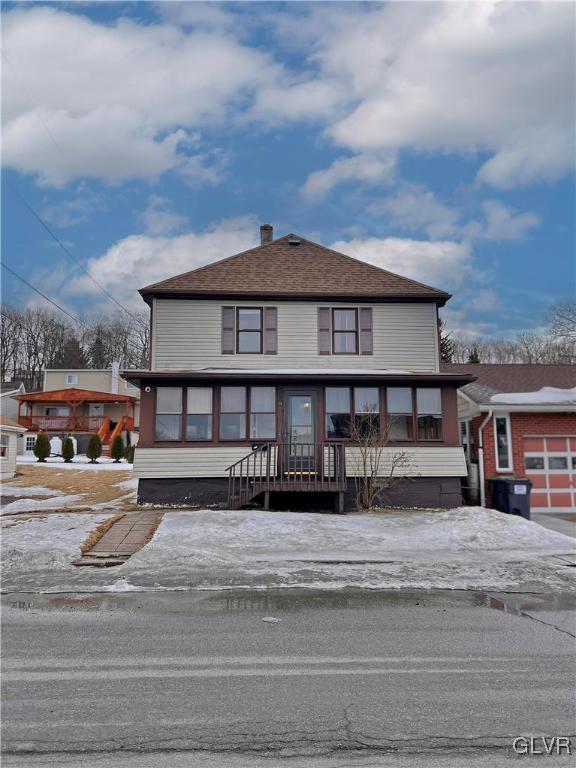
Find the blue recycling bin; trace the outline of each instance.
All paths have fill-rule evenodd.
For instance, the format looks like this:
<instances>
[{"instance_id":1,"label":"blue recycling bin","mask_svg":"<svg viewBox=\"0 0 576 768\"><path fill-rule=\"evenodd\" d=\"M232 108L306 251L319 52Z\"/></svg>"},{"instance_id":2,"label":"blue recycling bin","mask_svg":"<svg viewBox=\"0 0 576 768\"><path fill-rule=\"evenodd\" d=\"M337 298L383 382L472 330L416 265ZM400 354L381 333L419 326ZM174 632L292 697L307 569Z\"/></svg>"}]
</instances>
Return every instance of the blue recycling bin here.
<instances>
[{"instance_id":1,"label":"blue recycling bin","mask_svg":"<svg viewBox=\"0 0 576 768\"><path fill-rule=\"evenodd\" d=\"M504 513L517 515L529 520L530 518L530 497L532 482L526 478L490 478L489 482L492 500L492 507Z\"/></svg>"}]
</instances>

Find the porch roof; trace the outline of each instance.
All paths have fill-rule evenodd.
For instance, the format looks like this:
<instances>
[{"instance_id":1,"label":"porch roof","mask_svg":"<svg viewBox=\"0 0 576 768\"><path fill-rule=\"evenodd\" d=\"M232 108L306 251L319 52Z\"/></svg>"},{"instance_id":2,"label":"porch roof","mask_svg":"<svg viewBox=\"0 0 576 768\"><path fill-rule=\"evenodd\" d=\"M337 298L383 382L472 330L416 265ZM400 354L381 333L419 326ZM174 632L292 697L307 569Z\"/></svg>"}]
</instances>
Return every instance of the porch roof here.
<instances>
[{"instance_id":1,"label":"porch roof","mask_svg":"<svg viewBox=\"0 0 576 768\"><path fill-rule=\"evenodd\" d=\"M392 369L355 368L351 369L287 369L283 368L251 369L225 369L208 368L197 371L184 370L154 371L147 370L123 371L120 376L138 387L143 380L156 381L194 380L205 381L256 381L289 382L294 383L302 381L311 384L315 381L352 381L356 380L376 382L437 383L451 383L459 386L473 382L476 378L472 374L452 373L431 373Z\"/></svg>"},{"instance_id":2,"label":"porch roof","mask_svg":"<svg viewBox=\"0 0 576 768\"><path fill-rule=\"evenodd\" d=\"M138 398L131 396L114 393L110 393L74 388L68 388L59 390L32 392L14 396L15 400L28 403L38 402L43 403L124 403L136 403Z\"/></svg>"}]
</instances>

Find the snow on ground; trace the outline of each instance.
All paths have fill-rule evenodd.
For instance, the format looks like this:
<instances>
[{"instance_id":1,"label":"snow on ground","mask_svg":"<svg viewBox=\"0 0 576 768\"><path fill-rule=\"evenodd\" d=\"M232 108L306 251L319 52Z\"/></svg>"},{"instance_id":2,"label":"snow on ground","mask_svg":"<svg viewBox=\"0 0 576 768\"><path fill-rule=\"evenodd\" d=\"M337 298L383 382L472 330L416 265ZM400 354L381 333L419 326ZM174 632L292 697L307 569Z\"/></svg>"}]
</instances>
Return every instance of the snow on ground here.
<instances>
[{"instance_id":1,"label":"snow on ground","mask_svg":"<svg viewBox=\"0 0 576 768\"><path fill-rule=\"evenodd\" d=\"M82 495L72 495L54 496L44 499L38 499L22 498L2 506L0 513L1 517L18 514L22 512L35 512L53 509L68 508L76 504L85 497ZM23 488L23 496L27 496L27 489Z\"/></svg>"},{"instance_id":2,"label":"snow on ground","mask_svg":"<svg viewBox=\"0 0 576 768\"><path fill-rule=\"evenodd\" d=\"M112 569L83 568L72 571L49 566L30 571L28 564L22 570L18 558L4 562L4 591L118 591L166 589L244 589L301 587L321 589L364 588L380 589L421 588L560 592L574 589L574 569L552 554L574 552L575 540L526 520L487 509L466 507L448 511L421 511L339 516L327 514L213 510L167 512L152 541L123 565ZM12 528L3 533L3 545L9 553L14 546ZM64 519L85 519L90 516L69 514ZM51 536L44 535L45 546L50 549Z\"/></svg>"},{"instance_id":3,"label":"snow on ground","mask_svg":"<svg viewBox=\"0 0 576 768\"><path fill-rule=\"evenodd\" d=\"M91 530L110 515L76 514L55 515L50 516L7 520L1 522L1 540L3 591L10 589L14 592L14 586L19 584L23 592L32 585L47 583L56 584L66 581L73 583L75 573L79 570L71 564L71 560L80 555L80 546Z\"/></svg>"},{"instance_id":4,"label":"snow on ground","mask_svg":"<svg viewBox=\"0 0 576 768\"><path fill-rule=\"evenodd\" d=\"M117 463L112 459L108 457L100 457L96 464L92 464L86 456L82 455L78 455L74 457L71 463L67 463L60 457L50 457L45 462L38 462L35 456L31 455L23 455L17 457L17 465L36 466L42 468L53 467L59 469L72 470L113 471L132 471L132 465L124 461Z\"/></svg>"},{"instance_id":5,"label":"snow on ground","mask_svg":"<svg viewBox=\"0 0 576 768\"><path fill-rule=\"evenodd\" d=\"M495 404L537 404L548 405L569 404L576 405L576 387L566 389L562 389L553 387L544 387L537 391L529 392L499 393L491 397L491 402Z\"/></svg>"},{"instance_id":6,"label":"snow on ground","mask_svg":"<svg viewBox=\"0 0 576 768\"><path fill-rule=\"evenodd\" d=\"M134 490L138 488L138 478L131 478L120 482L115 484L117 488L129 490Z\"/></svg>"},{"instance_id":7,"label":"snow on ground","mask_svg":"<svg viewBox=\"0 0 576 768\"><path fill-rule=\"evenodd\" d=\"M16 496L20 497L24 495L27 497L38 496L49 496L58 495L58 491L47 488L43 486L33 486L11 485L6 483L2 483L1 492L3 497L9 498L10 497Z\"/></svg>"}]
</instances>

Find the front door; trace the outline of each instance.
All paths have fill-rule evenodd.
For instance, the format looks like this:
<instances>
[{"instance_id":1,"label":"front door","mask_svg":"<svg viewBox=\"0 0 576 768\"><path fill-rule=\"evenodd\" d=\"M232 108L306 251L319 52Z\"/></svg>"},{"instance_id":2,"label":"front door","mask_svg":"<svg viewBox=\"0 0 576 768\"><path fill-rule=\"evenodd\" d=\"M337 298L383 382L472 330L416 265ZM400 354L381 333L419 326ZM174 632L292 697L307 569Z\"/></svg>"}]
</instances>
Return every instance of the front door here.
<instances>
[{"instance_id":1,"label":"front door","mask_svg":"<svg viewBox=\"0 0 576 768\"><path fill-rule=\"evenodd\" d=\"M315 460L316 426L316 411L317 401L316 392L307 390L298 390L285 392L284 443L286 447L285 451L284 468L285 472L308 474L314 470Z\"/></svg>"}]
</instances>

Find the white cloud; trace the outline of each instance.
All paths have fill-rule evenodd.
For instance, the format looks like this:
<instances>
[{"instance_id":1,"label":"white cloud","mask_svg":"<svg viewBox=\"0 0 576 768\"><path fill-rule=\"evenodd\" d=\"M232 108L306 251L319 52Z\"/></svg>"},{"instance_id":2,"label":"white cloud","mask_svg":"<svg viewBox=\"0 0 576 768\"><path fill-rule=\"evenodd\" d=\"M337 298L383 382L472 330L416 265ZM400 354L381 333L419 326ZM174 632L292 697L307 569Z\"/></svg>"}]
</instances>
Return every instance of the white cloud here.
<instances>
[{"instance_id":1,"label":"white cloud","mask_svg":"<svg viewBox=\"0 0 576 768\"><path fill-rule=\"evenodd\" d=\"M492 156L479 171L479 180L502 188L557 178L574 167L573 117L574 113L574 12L571 3L509 3L488 1L467 3L395 3L370 7L364 12L349 8L331 9L330 15L317 8L307 26L313 25L317 35L312 45L323 77L341 82L350 99L350 110L331 124L327 130L339 145L360 152L405 148L438 152L492 152Z\"/></svg>"},{"instance_id":2,"label":"white cloud","mask_svg":"<svg viewBox=\"0 0 576 768\"><path fill-rule=\"evenodd\" d=\"M61 228L71 227L90 219L93 214L107 209L107 203L103 195L90 189L85 183L80 183L76 188L74 197L54 203L45 202L40 211L40 215L44 220Z\"/></svg>"},{"instance_id":3,"label":"white cloud","mask_svg":"<svg viewBox=\"0 0 576 768\"><path fill-rule=\"evenodd\" d=\"M333 188L339 184L353 180L359 181L372 185L389 183L393 179L396 163L395 158L391 153L386 154L368 154L336 159L328 168L313 172L307 179L301 191L305 199L309 201L317 201L323 199Z\"/></svg>"},{"instance_id":4,"label":"white cloud","mask_svg":"<svg viewBox=\"0 0 576 768\"><path fill-rule=\"evenodd\" d=\"M472 294L466 297L466 304L467 308L484 313L490 313L495 311L499 306L499 301L496 293L489 289L475 288Z\"/></svg>"},{"instance_id":5,"label":"white cloud","mask_svg":"<svg viewBox=\"0 0 576 768\"><path fill-rule=\"evenodd\" d=\"M90 260L86 266L91 274L119 300L126 305L141 308L142 302L136 290L141 287L196 268L216 260L245 250L258 244L256 218L252 216L223 220L203 232L188 232L178 236L133 235L120 240L101 256ZM69 282L65 293L77 295L89 294L97 297L101 295L94 283L85 276L81 276Z\"/></svg>"},{"instance_id":6,"label":"white cloud","mask_svg":"<svg viewBox=\"0 0 576 768\"><path fill-rule=\"evenodd\" d=\"M464 230L469 238L479 238L497 241L512 241L522 239L531 228L537 227L541 220L536 214L529 212L517 214L498 201L494 200L487 200L482 203L483 212L485 217L483 222L474 221L467 224Z\"/></svg>"},{"instance_id":7,"label":"white cloud","mask_svg":"<svg viewBox=\"0 0 576 768\"><path fill-rule=\"evenodd\" d=\"M180 215L170 210L170 202L167 198L155 195L151 195L146 209L139 217L144 224L146 233L153 236L170 234L179 230L185 225L187 221L186 217Z\"/></svg>"},{"instance_id":8,"label":"white cloud","mask_svg":"<svg viewBox=\"0 0 576 768\"><path fill-rule=\"evenodd\" d=\"M185 31L170 24L140 24L122 17L110 25L99 24L83 16L44 6L11 9L3 16L3 50L7 60L3 88L3 163L26 173L37 174L44 184L62 185L77 177L96 176L112 183L131 177L152 178L187 161L186 148L191 129L224 119L259 87L273 81L281 70L263 51L240 44L231 35L201 30Z\"/></svg>"},{"instance_id":9,"label":"white cloud","mask_svg":"<svg viewBox=\"0 0 576 768\"><path fill-rule=\"evenodd\" d=\"M371 204L368 210L375 214L386 214L391 224L401 229L409 231L425 231L428 236L434 239L454 235L457 229L456 224L459 218L459 212L443 203L436 197L432 191L421 185L415 184L404 184L396 193Z\"/></svg>"},{"instance_id":10,"label":"white cloud","mask_svg":"<svg viewBox=\"0 0 576 768\"><path fill-rule=\"evenodd\" d=\"M471 250L469 244L450 241L425 241L390 237L386 238L368 237L336 242L331 245L333 249L350 255L380 267L441 289L449 289L459 286L470 272Z\"/></svg>"}]
</instances>

